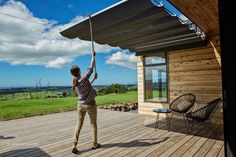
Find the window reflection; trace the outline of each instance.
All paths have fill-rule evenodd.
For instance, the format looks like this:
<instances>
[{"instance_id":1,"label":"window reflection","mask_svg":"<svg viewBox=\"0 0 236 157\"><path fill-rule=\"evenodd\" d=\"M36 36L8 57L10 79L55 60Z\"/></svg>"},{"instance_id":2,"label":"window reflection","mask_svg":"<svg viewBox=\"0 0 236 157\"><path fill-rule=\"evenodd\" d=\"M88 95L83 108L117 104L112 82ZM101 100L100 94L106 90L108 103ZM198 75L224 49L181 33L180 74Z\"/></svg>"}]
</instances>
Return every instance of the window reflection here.
<instances>
[{"instance_id":1,"label":"window reflection","mask_svg":"<svg viewBox=\"0 0 236 157\"><path fill-rule=\"evenodd\" d=\"M145 57L145 100L148 101L163 102L167 102L167 84L166 65L166 60L165 53L161 53L159 57L159 55L154 57Z\"/></svg>"}]
</instances>

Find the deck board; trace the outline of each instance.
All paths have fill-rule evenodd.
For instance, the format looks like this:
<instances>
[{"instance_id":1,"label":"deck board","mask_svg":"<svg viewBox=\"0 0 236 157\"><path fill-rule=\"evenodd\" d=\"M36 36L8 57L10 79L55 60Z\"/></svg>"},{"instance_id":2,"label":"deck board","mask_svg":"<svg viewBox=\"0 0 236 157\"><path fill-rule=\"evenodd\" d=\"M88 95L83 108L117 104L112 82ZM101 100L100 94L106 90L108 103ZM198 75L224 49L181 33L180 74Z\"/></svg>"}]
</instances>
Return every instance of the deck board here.
<instances>
[{"instance_id":1,"label":"deck board","mask_svg":"<svg viewBox=\"0 0 236 157\"><path fill-rule=\"evenodd\" d=\"M94 157L99 156L114 156L118 157L125 156L135 156L139 157L148 156L160 156L164 157L169 156L173 157L188 156L215 156L224 157L224 152L223 130L222 126L216 126L218 129L217 138L213 138L212 133L206 125L206 127L199 125L189 134L186 133L186 129L183 125L183 121L174 119L171 125L171 130L167 131L165 123L162 123L155 132L155 116L150 116L126 112L110 111L98 109L98 140L102 145L101 149L91 150L91 145L92 141L90 124L88 115L86 115L85 122L81 132L78 147L80 154L79 156L88 156ZM0 150L0 157L4 156L9 157L21 156L30 157L51 157L49 156L62 157L66 156L71 157L78 156L71 153L72 137L77 119L77 115L76 111L71 111L69 112L59 113L42 116L39 116L0 122Z\"/></svg>"},{"instance_id":2,"label":"deck board","mask_svg":"<svg viewBox=\"0 0 236 157\"><path fill-rule=\"evenodd\" d=\"M216 140L216 141L209 151L206 155L206 157L208 157L217 156L220 152L220 151L223 146L223 145L222 141L220 141Z\"/></svg>"},{"instance_id":3,"label":"deck board","mask_svg":"<svg viewBox=\"0 0 236 157\"><path fill-rule=\"evenodd\" d=\"M219 153L217 157L221 157L224 156L222 157L226 156L224 154L224 146L221 147L223 148L221 148Z\"/></svg>"}]
</instances>

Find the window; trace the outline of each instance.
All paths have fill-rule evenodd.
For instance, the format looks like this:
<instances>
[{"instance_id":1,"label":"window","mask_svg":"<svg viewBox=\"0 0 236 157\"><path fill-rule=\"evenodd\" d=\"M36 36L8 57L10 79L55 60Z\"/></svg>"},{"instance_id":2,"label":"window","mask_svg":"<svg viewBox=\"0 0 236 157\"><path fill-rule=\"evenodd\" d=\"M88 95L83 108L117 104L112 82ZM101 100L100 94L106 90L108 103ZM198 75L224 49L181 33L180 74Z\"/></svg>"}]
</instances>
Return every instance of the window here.
<instances>
[{"instance_id":1,"label":"window","mask_svg":"<svg viewBox=\"0 0 236 157\"><path fill-rule=\"evenodd\" d=\"M162 102L167 102L168 94L167 96L168 90L167 77L166 54L166 53L162 52L164 53L159 53L155 56L147 57L146 56L144 61L145 71L145 101Z\"/></svg>"}]
</instances>

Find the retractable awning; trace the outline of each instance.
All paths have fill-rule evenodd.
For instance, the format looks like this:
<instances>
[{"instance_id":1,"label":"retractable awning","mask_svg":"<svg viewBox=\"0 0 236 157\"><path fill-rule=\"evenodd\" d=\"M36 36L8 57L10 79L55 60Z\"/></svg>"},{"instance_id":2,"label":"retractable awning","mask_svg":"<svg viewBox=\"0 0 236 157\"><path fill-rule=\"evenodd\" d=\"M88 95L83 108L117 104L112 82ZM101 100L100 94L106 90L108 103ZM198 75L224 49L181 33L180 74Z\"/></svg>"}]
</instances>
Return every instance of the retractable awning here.
<instances>
[{"instance_id":1,"label":"retractable awning","mask_svg":"<svg viewBox=\"0 0 236 157\"><path fill-rule=\"evenodd\" d=\"M194 47L201 46L205 45L205 36L201 29L194 24L190 20L185 21L181 21L177 16L173 16L163 5L156 4L149 0L124 0L97 13L91 15L92 24L93 28L93 37L95 42L99 44L107 44L111 46L118 47L124 49L128 49L132 52L136 52L137 55L150 52L154 52L175 50ZM64 36L71 39L76 38L89 41L90 39L90 31L89 18L86 18L81 21L68 28L64 29L60 33Z\"/></svg>"}]
</instances>

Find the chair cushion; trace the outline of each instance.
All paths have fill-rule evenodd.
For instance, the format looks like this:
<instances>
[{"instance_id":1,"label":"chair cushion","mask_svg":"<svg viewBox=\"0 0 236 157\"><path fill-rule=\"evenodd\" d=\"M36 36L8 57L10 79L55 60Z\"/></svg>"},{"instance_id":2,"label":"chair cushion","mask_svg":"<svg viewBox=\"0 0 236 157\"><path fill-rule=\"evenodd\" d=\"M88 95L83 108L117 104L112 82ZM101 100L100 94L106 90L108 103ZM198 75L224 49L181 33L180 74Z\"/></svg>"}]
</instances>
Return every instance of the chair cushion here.
<instances>
[{"instance_id":1,"label":"chair cushion","mask_svg":"<svg viewBox=\"0 0 236 157\"><path fill-rule=\"evenodd\" d=\"M193 108L192 111L192 112L191 116L194 117L202 119L204 119L206 115L206 109L208 108L205 108L204 107L208 105L209 104L205 104L201 103L203 104L199 103L201 104L196 103ZM194 113L196 110L197 112L195 113ZM202 109L200 111L199 109ZM203 108L204 108L203 110L202 108ZM197 111L198 110L199 110L199 111Z\"/></svg>"},{"instance_id":2,"label":"chair cushion","mask_svg":"<svg viewBox=\"0 0 236 157\"><path fill-rule=\"evenodd\" d=\"M190 108L191 104L188 100L184 99L186 100L184 100L177 105L177 108L180 109L178 110L182 112L188 110Z\"/></svg>"}]
</instances>

